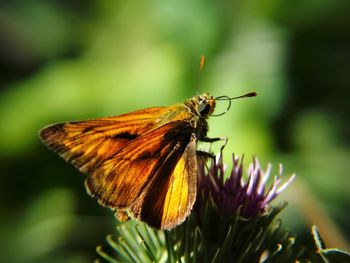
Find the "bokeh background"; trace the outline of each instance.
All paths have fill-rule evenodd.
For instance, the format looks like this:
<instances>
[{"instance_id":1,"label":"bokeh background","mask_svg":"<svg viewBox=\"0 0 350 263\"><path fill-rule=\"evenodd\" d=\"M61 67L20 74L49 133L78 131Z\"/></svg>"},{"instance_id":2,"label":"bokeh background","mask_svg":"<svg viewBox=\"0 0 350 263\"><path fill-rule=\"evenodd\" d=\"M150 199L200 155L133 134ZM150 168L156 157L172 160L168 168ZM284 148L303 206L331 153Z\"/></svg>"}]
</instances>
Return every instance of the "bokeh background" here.
<instances>
[{"instance_id":1,"label":"bokeh background","mask_svg":"<svg viewBox=\"0 0 350 263\"><path fill-rule=\"evenodd\" d=\"M247 163L252 155L258 156L263 166L271 161L277 173L278 163L283 163L286 175L297 173L296 181L276 201L288 200L289 205L282 214L285 227L298 234L301 239L309 239L310 225L317 224L329 247L349 248L350 232L349 222L350 200L349 182L350 48L350 2L345 0L276 1L206 1L160 1L121 1L16 0L0 2L0 252L0 262L90 262L96 257L95 246L105 243L105 235L113 233L116 222L110 211L97 205L96 201L87 195L83 186L84 176L46 149L40 142L37 135L39 129L50 123L115 115L146 107L173 104L195 95L200 55L206 54L207 64L200 78L199 92L209 92L216 96L223 95L236 96L254 90L259 93L255 99L234 101L230 111L223 116L209 119L210 136L228 136L230 141L224 152L229 163L231 153L244 154ZM218 106L218 113L228 106L222 101Z\"/></svg>"}]
</instances>

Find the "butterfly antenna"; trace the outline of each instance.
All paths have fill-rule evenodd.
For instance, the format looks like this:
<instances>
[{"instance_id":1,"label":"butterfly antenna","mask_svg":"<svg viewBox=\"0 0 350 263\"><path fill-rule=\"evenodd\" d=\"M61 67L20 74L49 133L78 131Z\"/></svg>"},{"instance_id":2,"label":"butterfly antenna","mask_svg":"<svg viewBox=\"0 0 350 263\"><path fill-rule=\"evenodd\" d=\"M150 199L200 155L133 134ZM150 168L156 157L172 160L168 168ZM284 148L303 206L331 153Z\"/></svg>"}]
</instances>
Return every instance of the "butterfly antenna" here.
<instances>
[{"instance_id":1,"label":"butterfly antenna","mask_svg":"<svg viewBox=\"0 0 350 263\"><path fill-rule=\"evenodd\" d=\"M227 109L223 112L219 114L211 115L212 116L220 116L225 114L230 109L232 102L232 100L243 98L246 98L258 96L256 92L250 92L236 97L230 97L225 95L221 96L215 98L215 100L227 100L229 103Z\"/></svg>"},{"instance_id":2,"label":"butterfly antenna","mask_svg":"<svg viewBox=\"0 0 350 263\"><path fill-rule=\"evenodd\" d=\"M195 85L196 89L196 95L199 95L198 88L199 88L200 78L201 74L204 69L204 66L206 61L206 57L203 55L201 55L200 60L200 64L199 73L198 71L196 86Z\"/></svg>"},{"instance_id":3,"label":"butterfly antenna","mask_svg":"<svg viewBox=\"0 0 350 263\"><path fill-rule=\"evenodd\" d=\"M239 96L235 97L231 97L231 98L227 96L220 96L215 98L215 99L219 99L220 101L220 97L224 97L225 99L223 100L227 99L232 100L243 98L253 97L257 96L257 93L255 92L249 92L249 93Z\"/></svg>"}]
</instances>

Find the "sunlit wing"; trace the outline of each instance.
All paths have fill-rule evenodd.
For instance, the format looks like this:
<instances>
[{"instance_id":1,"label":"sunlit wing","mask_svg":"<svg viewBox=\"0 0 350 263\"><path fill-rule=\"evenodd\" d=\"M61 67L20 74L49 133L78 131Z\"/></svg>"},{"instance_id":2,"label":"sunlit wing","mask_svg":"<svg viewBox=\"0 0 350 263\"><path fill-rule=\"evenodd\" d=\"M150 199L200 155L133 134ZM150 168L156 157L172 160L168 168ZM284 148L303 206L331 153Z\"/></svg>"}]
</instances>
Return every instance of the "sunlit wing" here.
<instances>
[{"instance_id":1,"label":"sunlit wing","mask_svg":"<svg viewBox=\"0 0 350 263\"><path fill-rule=\"evenodd\" d=\"M84 173L88 173L92 171L100 164L112 156L124 146L131 141L137 138L141 135L156 127L161 118L167 111L166 107L156 107L145 109L113 117L104 118L82 121L55 124L44 128L40 132L40 136L43 142L51 149L67 161L72 164Z\"/></svg>"},{"instance_id":2,"label":"sunlit wing","mask_svg":"<svg viewBox=\"0 0 350 263\"><path fill-rule=\"evenodd\" d=\"M146 194L133 204L131 208L133 214L137 217L146 222L151 226L163 229L170 229L183 222L190 212L196 199L197 176L196 138L193 135L185 150L178 161L174 164L171 159L166 160L156 174L155 179ZM170 154L171 158L172 158L178 154L174 153Z\"/></svg>"},{"instance_id":3,"label":"sunlit wing","mask_svg":"<svg viewBox=\"0 0 350 263\"><path fill-rule=\"evenodd\" d=\"M192 135L193 129L186 121L174 121L164 125L130 142L110 159L103 163L92 172L86 181L86 187L91 195L97 197L100 203L113 209L129 209L134 216L155 227L167 228L184 220L191 208L195 199L197 169L196 162L195 139Z\"/></svg>"}]
</instances>

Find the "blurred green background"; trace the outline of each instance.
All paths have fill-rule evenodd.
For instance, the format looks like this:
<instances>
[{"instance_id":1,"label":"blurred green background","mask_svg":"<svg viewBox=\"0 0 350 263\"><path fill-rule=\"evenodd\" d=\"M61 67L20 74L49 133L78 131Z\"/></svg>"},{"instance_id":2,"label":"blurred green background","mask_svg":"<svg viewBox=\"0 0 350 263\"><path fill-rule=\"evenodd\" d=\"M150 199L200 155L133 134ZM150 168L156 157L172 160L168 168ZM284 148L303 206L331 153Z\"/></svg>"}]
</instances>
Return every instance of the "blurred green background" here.
<instances>
[{"instance_id":1,"label":"blurred green background","mask_svg":"<svg viewBox=\"0 0 350 263\"><path fill-rule=\"evenodd\" d=\"M254 90L259 93L255 99L235 101L227 114L209 121L210 129L209 136L227 136L230 140L225 152L228 163L231 153L244 154L247 163L251 155L257 155L264 166L271 161L276 171L279 162L284 164L285 174L297 173L296 181L276 201L289 200L289 205L283 213L284 225L307 240L311 224L317 224L329 247L349 248L350 230L348 220L350 208L349 174L350 54L350 2L345 0L272 1L160 1L121 1L13 0L0 3L0 210L0 262L90 262L96 257L95 246L104 243L106 234L113 233L116 222L110 211L97 205L96 201L87 195L83 185L84 177L41 144L37 135L39 129L50 123L115 115L146 107L173 104L195 95L200 55L206 54L207 63L200 82L199 91L219 95L236 96ZM218 106L218 113L227 106L223 101Z\"/></svg>"}]
</instances>

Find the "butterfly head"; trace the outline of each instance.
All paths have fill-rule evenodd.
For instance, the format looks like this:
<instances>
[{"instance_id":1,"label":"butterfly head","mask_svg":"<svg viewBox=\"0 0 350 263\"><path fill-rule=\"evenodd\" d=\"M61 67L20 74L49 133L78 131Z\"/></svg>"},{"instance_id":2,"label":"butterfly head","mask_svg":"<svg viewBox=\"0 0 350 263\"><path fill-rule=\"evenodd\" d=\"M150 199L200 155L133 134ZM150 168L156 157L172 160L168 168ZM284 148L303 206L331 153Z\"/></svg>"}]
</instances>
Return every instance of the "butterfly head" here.
<instances>
[{"instance_id":1,"label":"butterfly head","mask_svg":"<svg viewBox=\"0 0 350 263\"><path fill-rule=\"evenodd\" d=\"M196 96L190 99L185 102L190 108L194 109L197 114L204 118L206 118L211 115L212 116L220 116L224 114L230 109L231 105L231 101L237 99L250 97L254 97L258 94L255 92L250 92L243 95L235 97L224 96L214 97L206 93L199 95ZM213 114L216 105L216 101L221 101L223 100L228 101L228 104L227 109L223 112L219 114Z\"/></svg>"},{"instance_id":2,"label":"butterfly head","mask_svg":"<svg viewBox=\"0 0 350 263\"><path fill-rule=\"evenodd\" d=\"M196 110L201 117L206 118L214 112L215 107L216 103L215 98L207 93L205 93L200 95L199 95L192 98L192 99L194 102Z\"/></svg>"}]
</instances>

